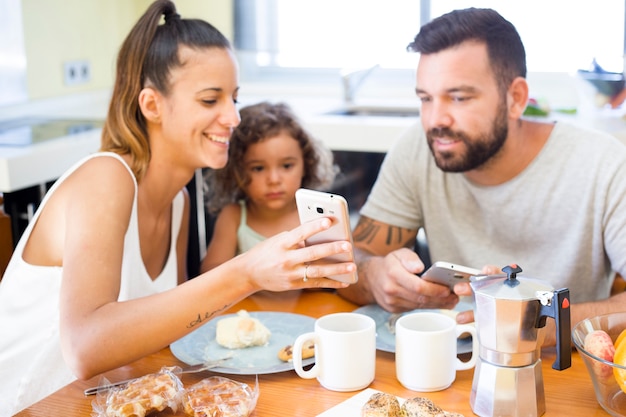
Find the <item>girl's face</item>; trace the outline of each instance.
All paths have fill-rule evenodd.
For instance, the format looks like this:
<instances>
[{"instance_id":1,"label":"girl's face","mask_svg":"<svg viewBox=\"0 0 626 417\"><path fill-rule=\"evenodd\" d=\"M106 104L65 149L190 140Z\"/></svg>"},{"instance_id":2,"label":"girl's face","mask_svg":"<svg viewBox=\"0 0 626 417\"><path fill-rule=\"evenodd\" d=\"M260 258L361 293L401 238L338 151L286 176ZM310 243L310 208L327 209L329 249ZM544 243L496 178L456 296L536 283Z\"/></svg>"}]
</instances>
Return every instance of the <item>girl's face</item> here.
<instances>
[{"instance_id":1,"label":"girl's face","mask_svg":"<svg viewBox=\"0 0 626 417\"><path fill-rule=\"evenodd\" d=\"M192 165L194 169L200 167L221 168L226 164L228 157L228 143L233 130L241 121L236 105L238 90L238 68L231 51L227 49L215 48L196 50L182 46L179 53L183 65L170 72L170 94L162 99L161 126L164 146L168 147L167 152L183 164Z\"/></svg>"},{"instance_id":2,"label":"girl's face","mask_svg":"<svg viewBox=\"0 0 626 417\"><path fill-rule=\"evenodd\" d=\"M260 141L249 146L244 157L243 168L250 182L244 190L252 203L256 205L271 209L279 209L295 205L295 192L301 186L301 182L304 175L304 164L302 151L298 141L284 131L277 135Z\"/></svg>"}]
</instances>

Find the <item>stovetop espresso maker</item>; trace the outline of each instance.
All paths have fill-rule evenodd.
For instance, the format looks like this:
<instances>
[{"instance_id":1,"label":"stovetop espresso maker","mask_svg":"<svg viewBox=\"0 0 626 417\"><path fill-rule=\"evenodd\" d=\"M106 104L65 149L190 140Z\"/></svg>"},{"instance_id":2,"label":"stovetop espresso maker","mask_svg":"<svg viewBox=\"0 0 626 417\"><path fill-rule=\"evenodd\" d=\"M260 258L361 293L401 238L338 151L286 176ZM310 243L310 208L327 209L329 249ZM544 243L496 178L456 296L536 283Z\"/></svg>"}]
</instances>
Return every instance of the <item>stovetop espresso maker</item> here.
<instances>
[{"instance_id":1,"label":"stovetop espresso maker","mask_svg":"<svg viewBox=\"0 0 626 417\"><path fill-rule=\"evenodd\" d=\"M571 366L571 334L569 300L569 289L554 290L550 284L542 281L518 276L522 269L515 264L502 268L505 274L473 277L471 284L476 299L475 320L480 349L473 380L470 402L472 410L481 417L504 416L518 417L541 416L545 411L545 401L540 354L543 341L545 337L544 330L547 316L553 318L556 324L557 357L552 367L557 370L563 370Z\"/></svg>"}]
</instances>

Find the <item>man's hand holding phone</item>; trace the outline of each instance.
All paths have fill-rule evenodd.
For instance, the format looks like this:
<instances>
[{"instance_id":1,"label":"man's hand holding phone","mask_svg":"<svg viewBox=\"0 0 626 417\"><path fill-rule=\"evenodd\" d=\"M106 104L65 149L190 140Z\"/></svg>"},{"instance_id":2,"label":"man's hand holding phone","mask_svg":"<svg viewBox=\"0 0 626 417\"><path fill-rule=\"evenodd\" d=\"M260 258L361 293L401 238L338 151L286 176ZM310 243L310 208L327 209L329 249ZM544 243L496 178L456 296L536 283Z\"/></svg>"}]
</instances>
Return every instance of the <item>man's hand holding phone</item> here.
<instances>
[{"instance_id":1,"label":"man's hand holding phone","mask_svg":"<svg viewBox=\"0 0 626 417\"><path fill-rule=\"evenodd\" d=\"M448 262L438 261L433 264L427 271L420 275L421 278L425 280L447 286L452 289L458 283L465 282L469 283L471 275L472 276L482 275L481 270L476 269Z\"/></svg>"}]
</instances>

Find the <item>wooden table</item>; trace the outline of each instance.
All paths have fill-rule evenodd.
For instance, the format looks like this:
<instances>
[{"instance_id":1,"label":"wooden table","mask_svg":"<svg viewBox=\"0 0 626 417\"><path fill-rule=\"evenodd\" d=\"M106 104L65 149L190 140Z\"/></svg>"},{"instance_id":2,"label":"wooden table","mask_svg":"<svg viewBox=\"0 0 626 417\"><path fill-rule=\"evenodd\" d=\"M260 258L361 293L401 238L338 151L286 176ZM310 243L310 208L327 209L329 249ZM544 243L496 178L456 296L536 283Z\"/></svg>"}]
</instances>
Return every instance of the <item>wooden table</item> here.
<instances>
[{"instance_id":1,"label":"wooden table","mask_svg":"<svg viewBox=\"0 0 626 417\"><path fill-rule=\"evenodd\" d=\"M293 371L259 376L260 396L253 416L315 416L356 394L352 392L343 393L326 390L315 379L309 380L301 379ZM563 371L555 371L551 367L555 357L554 348L542 351L543 371L547 411L544 416L609 416L596 401L591 381L580 356L574 351L572 359L572 367ZM468 416L473 416L469 401L473 375L473 370L458 372L456 380L449 389L432 393L419 393L405 389L396 379L393 353L377 351L376 376L370 387L405 398L425 395L445 410L458 412ZM319 290L278 294L266 293L256 294L231 308L230 313L244 308L250 311L285 311L317 317L334 312L354 310L357 306L328 291ZM76 381L22 412L17 416L89 416L92 410L91 402L96 397L85 397L83 391L87 388L98 384L100 376L87 381ZM185 365L174 357L168 347L131 364L106 373L106 377L112 381L130 378L158 371L162 366ZM188 385L215 374L207 371L199 374L186 374L182 376L183 384ZM238 375L225 375L231 378L255 386L255 376ZM159 415L169 417L167 410Z\"/></svg>"}]
</instances>

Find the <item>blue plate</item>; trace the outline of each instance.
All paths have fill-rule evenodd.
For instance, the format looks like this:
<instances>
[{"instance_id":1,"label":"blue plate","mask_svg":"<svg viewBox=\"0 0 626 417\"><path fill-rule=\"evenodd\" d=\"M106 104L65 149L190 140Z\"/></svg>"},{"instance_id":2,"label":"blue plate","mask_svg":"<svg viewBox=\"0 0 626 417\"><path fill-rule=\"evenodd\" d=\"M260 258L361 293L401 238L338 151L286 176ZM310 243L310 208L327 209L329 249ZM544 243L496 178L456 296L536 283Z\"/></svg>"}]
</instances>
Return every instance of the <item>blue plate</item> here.
<instances>
[{"instance_id":1,"label":"blue plate","mask_svg":"<svg viewBox=\"0 0 626 417\"><path fill-rule=\"evenodd\" d=\"M176 358L189 365L194 365L210 360L230 356L232 357L222 366L210 369L213 372L231 374L247 375L276 373L293 370L293 363L281 361L277 356L279 351L286 345L292 345L300 334L314 331L315 318L297 314L278 312L249 312L250 316L258 319L270 330L271 334L269 344L262 346L256 346L240 349L228 349L216 343L216 330L217 322L224 318L237 315L233 314L216 317L201 327L170 345L170 349ZM314 358L303 359L303 365L308 365L314 363Z\"/></svg>"},{"instance_id":2,"label":"blue plate","mask_svg":"<svg viewBox=\"0 0 626 417\"><path fill-rule=\"evenodd\" d=\"M354 312L363 314L368 316L375 320L377 328L376 345L377 349L382 351L395 353L395 333L391 333L387 323L391 314L377 305L372 304L357 308ZM437 309L423 309L415 310L405 313L420 312L424 312L428 311L446 314L452 317L456 315L458 312L473 309L473 305L471 301L466 301L462 299L453 310ZM457 342L457 353L467 353L472 351L472 337L460 337Z\"/></svg>"}]
</instances>

